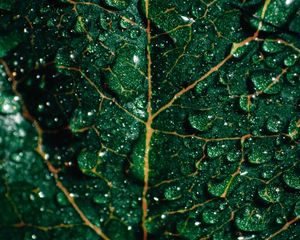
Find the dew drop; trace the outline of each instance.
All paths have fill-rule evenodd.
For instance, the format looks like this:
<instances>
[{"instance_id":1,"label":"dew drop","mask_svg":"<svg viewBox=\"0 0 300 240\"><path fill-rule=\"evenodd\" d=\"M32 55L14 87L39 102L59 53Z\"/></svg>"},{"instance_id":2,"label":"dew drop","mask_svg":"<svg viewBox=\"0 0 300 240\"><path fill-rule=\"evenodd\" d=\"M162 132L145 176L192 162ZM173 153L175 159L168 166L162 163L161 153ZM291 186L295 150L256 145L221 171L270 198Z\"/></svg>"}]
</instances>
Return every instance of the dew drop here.
<instances>
[{"instance_id":1,"label":"dew drop","mask_svg":"<svg viewBox=\"0 0 300 240\"><path fill-rule=\"evenodd\" d=\"M90 152L87 150L83 150L79 155L77 158L78 167L79 167L82 172L87 174L89 175L91 174L91 170L95 167L98 161L98 154L94 152Z\"/></svg>"},{"instance_id":2,"label":"dew drop","mask_svg":"<svg viewBox=\"0 0 300 240\"><path fill-rule=\"evenodd\" d=\"M131 1L129 0L105 0L105 3L110 6L119 10L123 10L127 8L129 5Z\"/></svg>"},{"instance_id":3,"label":"dew drop","mask_svg":"<svg viewBox=\"0 0 300 240\"><path fill-rule=\"evenodd\" d=\"M180 188L179 188L175 186L171 186L169 187L165 190L164 195L167 200L174 200L178 199L181 195L181 193Z\"/></svg>"},{"instance_id":4,"label":"dew drop","mask_svg":"<svg viewBox=\"0 0 300 240\"><path fill-rule=\"evenodd\" d=\"M200 131L205 131L209 130L212 126L214 120L212 119L211 115L206 114L202 113L204 114L191 114L189 117L189 121L192 127Z\"/></svg>"},{"instance_id":5,"label":"dew drop","mask_svg":"<svg viewBox=\"0 0 300 240\"><path fill-rule=\"evenodd\" d=\"M120 24L121 28L126 29L132 26L132 23L130 23L135 21L135 19L133 15L126 14L128 15L123 16L120 21Z\"/></svg>"},{"instance_id":6,"label":"dew drop","mask_svg":"<svg viewBox=\"0 0 300 240\"><path fill-rule=\"evenodd\" d=\"M287 172L283 175L283 179L286 184L290 187L294 189L295 189L299 190L300 188L300 177L299 170L297 173L295 170L291 170Z\"/></svg>"},{"instance_id":7,"label":"dew drop","mask_svg":"<svg viewBox=\"0 0 300 240\"><path fill-rule=\"evenodd\" d=\"M246 207L243 211L240 211L235 219L236 226L241 230L246 231L253 232L258 231L262 231L266 229L267 227L266 221L264 215L263 215L261 210L257 208L250 207Z\"/></svg>"},{"instance_id":8,"label":"dew drop","mask_svg":"<svg viewBox=\"0 0 300 240\"><path fill-rule=\"evenodd\" d=\"M0 113L7 114L12 114L16 113L21 110L20 109L19 99L14 96L3 93L1 93L0 96Z\"/></svg>"},{"instance_id":9,"label":"dew drop","mask_svg":"<svg viewBox=\"0 0 300 240\"><path fill-rule=\"evenodd\" d=\"M280 132L284 126L284 124L282 120L278 117L270 117L267 121L267 129L271 132L275 132L273 133Z\"/></svg>"},{"instance_id":10,"label":"dew drop","mask_svg":"<svg viewBox=\"0 0 300 240\"><path fill-rule=\"evenodd\" d=\"M283 45L277 42L271 41L266 41L264 42L262 47L265 52L270 53L275 53L281 51L283 49Z\"/></svg>"},{"instance_id":11,"label":"dew drop","mask_svg":"<svg viewBox=\"0 0 300 240\"><path fill-rule=\"evenodd\" d=\"M272 159L272 155L270 151L270 150L263 146L259 147L253 147L253 148L248 157L249 162L255 164L261 164L270 161Z\"/></svg>"},{"instance_id":12,"label":"dew drop","mask_svg":"<svg viewBox=\"0 0 300 240\"><path fill-rule=\"evenodd\" d=\"M202 2L198 1L194 3L192 7L192 13L194 17L199 18L203 16L204 16L206 9L206 5Z\"/></svg>"},{"instance_id":13,"label":"dew drop","mask_svg":"<svg viewBox=\"0 0 300 240\"><path fill-rule=\"evenodd\" d=\"M130 32L130 36L132 39L136 39L137 38L141 35L141 31L137 28L133 28Z\"/></svg>"},{"instance_id":14,"label":"dew drop","mask_svg":"<svg viewBox=\"0 0 300 240\"><path fill-rule=\"evenodd\" d=\"M219 218L219 211L217 210L213 210L207 209L209 210L204 210L202 214L202 218L205 223L210 224L214 224L218 222Z\"/></svg>"},{"instance_id":15,"label":"dew drop","mask_svg":"<svg viewBox=\"0 0 300 240\"><path fill-rule=\"evenodd\" d=\"M293 54L289 56L284 59L284 62L285 66L291 67L290 66L294 65L298 58L299 57L295 54Z\"/></svg>"},{"instance_id":16,"label":"dew drop","mask_svg":"<svg viewBox=\"0 0 300 240\"><path fill-rule=\"evenodd\" d=\"M59 205L63 206L67 206L69 203L67 198L64 193L60 192L56 195L56 199Z\"/></svg>"}]
</instances>

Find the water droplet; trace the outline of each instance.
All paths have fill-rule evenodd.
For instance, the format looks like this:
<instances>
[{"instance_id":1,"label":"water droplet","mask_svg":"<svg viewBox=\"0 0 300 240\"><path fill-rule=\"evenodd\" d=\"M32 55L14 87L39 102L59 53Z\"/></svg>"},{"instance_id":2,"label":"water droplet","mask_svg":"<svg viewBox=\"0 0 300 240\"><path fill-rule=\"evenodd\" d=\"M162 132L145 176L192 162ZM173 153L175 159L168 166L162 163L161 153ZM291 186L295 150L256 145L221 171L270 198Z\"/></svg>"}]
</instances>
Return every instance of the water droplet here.
<instances>
[{"instance_id":1,"label":"water droplet","mask_svg":"<svg viewBox=\"0 0 300 240\"><path fill-rule=\"evenodd\" d=\"M98 154L95 152L90 152L87 150L83 150L79 155L77 158L77 162L79 167L82 172L93 176L92 172L91 172L96 165L97 165L98 161Z\"/></svg>"},{"instance_id":2,"label":"water droplet","mask_svg":"<svg viewBox=\"0 0 300 240\"><path fill-rule=\"evenodd\" d=\"M133 28L130 32L130 36L132 39L136 39L137 38L141 35L141 31L137 28Z\"/></svg>"},{"instance_id":3,"label":"water droplet","mask_svg":"<svg viewBox=\"0 0 300 240\"><path fill-rule=\"evenodd\" d=\"M119 10L123 10L127 8L129 5L131 1L132 0L105 0L105 3L110 6Z\"/></svg>"},{"instance_id":4,"label":"water droplet","mask_svg":"<svg viewBox=\"0 0 300 240\"><path fill-rule=\"evenodd\" d=\"M279 202L281 198L282 194L282 189L279 188L275 186L269 185L266 186L266 187L258 191L258 195L265 201L271 203Z\"/></svg>"},{"instance_id":5,"label":"water droplet","mask_svg":"<svg viewBox=\"0 0 300 240\"><path fill-rule=\"evenodd\" d=\"M212 126L214 119L212 119L211 115L210 115L203 113L201 114L193 114L189 116L189 121L192 127L200 131L205 131L209 130Z\"/></svg>"},{"instance_id":6,"label":"water droplet","mask_svg":"<svg viewBox=\"0 0 300 240\"><path fill-rule=\"evenodd\" d=\"M207 146L207 153L210 158L214 158L218 157L222 155L227 151L228 147L228 145L223 142L210 142Z\"/></svg>"},{"instance_id":7,"label":"water droplet","mask_svg":"<svg viewBox=\"0 0 300 240\"><path fill-rule=\"evenodd\" d=\"M219 218L220 214L219 216L219 212L218 210L214 210L206 209L208 210L204 210L202 214L202 218L205 223L210 224L214 224L218 222Z\"/></svg>"},{"instance_id":8,"label":"water droplet","mask_svg":"<svg viewBox=\"0 0 300 240\"><path fill-rule=\"evenodd\" d=\"M287 172L283 175L284 182L290 187L294 189L295 189L299 190L300 188L300 179L299 170L297 173L295 170L291 170Z\"/></svg>"},{"instance_id":9,"label":"water droplet","mask_svg":"<svg viewBox=\"0 0 300 240\"><path fill-rule=\"evenodd\" d=\"M246 112L250 112L254 110L256 105L254 101L253 97L244 95L242 96L241 96L239 100L239 104L242 110Z\"/></svg>"},{"instance_id":10,"label":"water droplet","mask_svg":"<svg viewBox=\"0 0 300 240\"><path fill-rule=\"evenodd\" d=\"M159 201L159 198L155 197L153 197L154 202L155 201Z\"/></svg>"},{"instance_id":11,"label":"water droplet","mask_svg":"<svg viewBox=\"0 0 300 240\"><path fill-rule=\"evenodd\" d=\"M40 198L45 198L45 192L44 194L41 190L40 192L39 190L38 195Z\"/></svg>"},{"instance_id":12,"label":"water droplet","mask_svg":"<svg viewBox=\"0 0 300 240\"><path fill-rule=\"evenodd\" d=\"M136 64L140 61L139 56L135 55L133 57L133 62Z\"/></svg>"},{"instance_id":13,"label":"water droplet","mask_svg":"<svg viewBox=\"0 0 300 240\"><path fill-rule=\"evenodd\" d=\"M234 152L229 152L226 156L227 160L230 162L235 162L240 160L241 159L241 155L242 155L240 151L232 151Z\"/></svg>"},{"instance_id":14,"label":"water droplet","mask_svg":"<svg viewBox=\"0 0 300 240\"><path fill-rule=\"evenodd\" d=\"M179 188L175 186L171 186L169 187L165 190L164 195L167 200L175 200L181 197L181 193L180 188Z\"/></svg>"},{"instance_id":15,"label":"water droplet","mask_svg":"<svg viewBox=\"0 0 300 240\"><path fill-rule=\"evenodd\" d=\"M206 6L203 2L198 1L194 3L192 7L192 13L194 17L199 18L203 16L204 16L207 7Z\"/></svg>"},{"instance_id":16,"label":"water droplet","mask_svg":"<svg viewBox=\"0 0 300 240\"><path fill-rule=\"evenodd\" d=\"M284 59L284 62L285 66L289 66L287 67L294 65L298 58L299 57L295 54L291 54L293 55L290 55Z\"/></svg>"},{"instance_id":17,"label":"water droplet","mask_svg":"<svg viewBox=\"0 0 300 240\"><path fill-rule=\"evenodd\" d=\"M238 228L243 231L247 231L251 232L258 231L262 231L266 229L267 227L267 222L262 211L260 209L252 207L246 207L246 208L238 213L235 222Z\"/></svg>"},{"instance_id":18,"label":"water droplet","mask_svg":"<svg viewBox=\"0 0 300 240\"><path fill-rule=\"evenodd\" d=\"M78 109L75 110L70 121L70 129L75 132L81 129L92 125L93 121L94 121L96 116L96 112L95 110L91 110L78 108Z\"/></svg>"},{"instance_id":19,"label":"water droplet","mask_svg":"<svg viewBox=\"0 0 300 240\"><path fill-rule=\"evenodd\" d=\"M265 146L261 146L259 147L253 147L253 148L248 157L249 162L255 164L261 164L270 161L272 158L272 154L269 149L268 150Z\"/></svg>"},{"instance_id":20,"label":"water droplet","mask_svg":"<svg viewBox=\"0 0 300 240\"><path fill-rule=\"evenodd\" d=\"M280 132L284 126L284 122L278 117L276 116L274 117L270 117L267 121L267 129L271 132L275 132L273 133Z\"/></svg>"},{"instance_id":21,"label":"water droplet","mask_svg":"<svg viewBox=\"0 0 300 240\"><path fill-rule=\"evenodd\" d=\"M103 42L107 40L108 36L109 36L108 33L100 33L98 36L98 40Z\"/></svg>"},{"instance_id":22,"label":"water droplet","mask_svg":"<svg viewBox=\"0 0 300 240\"><path fill-rule=\"evenodd\" d=\"M267 179L267 180L272 178L274 175L274 169L272 168L265 168L263 172L261 174L262 178Z\"/></svg>"},{"instance_id":23,"label":"water droplet","mask_svg":"<svg viewBox=\"0 0 300 240\"><path fill-rule=\"evenodd\" d=\"M108 17L104 15L102 16L101 16L100 20L100 24L103 30L109 30L111 26L112 21L113 20Z\"/></svg>"},{"instance_id":24,"label":"water droplet","mask_svg":"<svg viewBox=\"0 0 300 240\"><path fill-rule=\"evenodd\" d=\"M289 83L292 83L290 84L295 85L299 83L300 81L300 67L296 65L288 69L288 71L286 75L286 77Z\"/></svg>"},{"instance_id":25,"label":"water droplet","mask_svg":"<svg viewBox=\"0 0 300 240\"><path fill-rule=\"evenodd\" d=\"M163 42L159 44L159 48L165 48L166 44L165 46L165 42L164 44Z\"/></svg>"},{"instance_id":26,"label":"water droplet","mask_svg":"<svg viewBox=\"0 0 300 240\"><path fill-rule=\"evenodd\" d=\"M108 196L109 195L102 194L98 194L93 197L93 201L98 204L105 204L109 201Z\"/></svg>"},{"instance_id":27,"label":"water droplet","mask_svg":"<svg viewBox=\"0 0 300 240\"><path fill-rule=\"evenodd\" d=\"M295 118L292 119L289 125L288 132L289 136L293 139L295 140L299 138L300 136L300 119L295 117Z\"/></svg>"},{"instance_id":28,"label":"water droplet","mask_svg":"<svg viewBox=\"0 0 300 240\"><path fill-rule=\"evenodd\" d=\"M228 184L230 183L231 179L231 177L229 177L221 181L217 181L217 180L209 182L208 185L208 189L209 193L213 195L214 196L220 197L224 193L226 189L229 185ZM232 188L234 184L231 183L229 189L227 189L227 194L229 193Z\"/></svg>"},{"instance_id":29,"label":"water droplet","mask_svg":"<svg viewBox=\"0 0 300 240\"><path fill-rule=\"evenodd\" d=\"M208 87L209 86L209 82L207 81L202 81L198 83L195 89L197 93L202 94Z\"/></svg>"},{"instance_id":30,"label":"water droplet","mask_svg":"<svg viewBox=\"0 0 300 240\"><path fill-rule=\"evenodd\" d=\"M232 55L234 58L240 58L247 54L251 49L256 48L255 45L256 47L255 43L256 44L255 42L251 42L251 43L246 44L243 46L236 49L234 49L234 45L233 44L233 48L234 52L233 50Z\"/></svg>"},{"instance_id":31,"label":"water droplet","mask_svg":"<svg viewBox=\"0 0 300 240\"><path fill-rule=\"evenodd\" d=\"M275 41L266 41L264 42L262 47L265 52L270 53L275 53L280 51L283 50L284 45L279 43Z\"/></svg>"},{"instance_id":32,"label":"water droplet","mask_svg":"<svg viewBox=\"0 0 300 240\"><path fill-rule=\"evenodd\" d=\"M19 99L14 96L8 94L2 93L0 95L0 113L7 114L11 114L16 113L21 110L20 109Z\"/></svg>"},{"instance_id":33,"label":"water droplet","mask_svg":"<svg viewBox=\"0 0 300 240\"><path fill-rule=\"evenodd\" d=\"M69 202L67 198L64 193L60 192L56 195L56 199L59 205L64 206L70 205L69 204Z\"/></svg>"},{"instance_id":34,"label":"water droplet","mask_svg":"<svg viewBox=\"0 0 300 240\"><path fill-rule=\"evenodd\" d=\"M274 94L279 92L281 88L280 79L277 79L275 74L272 72L262 71L258 71L253 74L252 73L251 79L256 89L265 93L270 94Z\"/></svg>"},{"instance_id":35,"label":"water droplet","mask_svg":"<svg viewBox=\"0 0 300 240\"><path fill-rule=\"evenodd\" d=\"M121 28L126 29L132 26L132 23L130 23L135 21L135 20L134 16L130 14L131 15L127 14L121 18L120 23Z\"/></svg>"}]
</instances>

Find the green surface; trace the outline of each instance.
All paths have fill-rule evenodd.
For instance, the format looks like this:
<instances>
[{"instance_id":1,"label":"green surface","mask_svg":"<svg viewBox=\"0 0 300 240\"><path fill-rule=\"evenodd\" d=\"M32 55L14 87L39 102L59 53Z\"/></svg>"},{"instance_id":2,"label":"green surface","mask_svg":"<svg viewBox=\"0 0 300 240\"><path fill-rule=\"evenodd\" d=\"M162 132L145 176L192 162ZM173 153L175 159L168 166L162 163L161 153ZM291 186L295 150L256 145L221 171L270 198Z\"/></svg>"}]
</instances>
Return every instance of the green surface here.
<instances>
[{"instance_id":1,"label":"green surface","mask_svg":"<svg viewBox=\"0 0 300 240\"><path fill-rule=\"evenodd\" d=\"M300 240L300 59L300 1L296 0L190 0L91 0L87 2L79 0L0 0L0 240L147 240L197 240L201 239L224 240L272 239L277 240Z\"/></svg>"}]
</instances>

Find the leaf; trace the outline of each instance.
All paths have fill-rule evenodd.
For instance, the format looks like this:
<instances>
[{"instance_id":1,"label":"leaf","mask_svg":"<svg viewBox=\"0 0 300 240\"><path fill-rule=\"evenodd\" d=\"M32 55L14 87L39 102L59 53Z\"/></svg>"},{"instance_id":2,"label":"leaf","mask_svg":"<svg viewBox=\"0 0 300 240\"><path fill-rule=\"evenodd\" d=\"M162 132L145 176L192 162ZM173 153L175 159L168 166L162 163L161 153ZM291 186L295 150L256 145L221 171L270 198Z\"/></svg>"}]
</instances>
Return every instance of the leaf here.
<instances>
[{"instance_id":1,"label":"leaf","mask_svg":"<svg viewBox=\"0 0 300 240\"><path fill-rule=\"evenodd\" d=\"M20 34L16 32L12 32L8 34L0 37L0 57L2 57L6 56L7 53L13 49L22 41L21 38Z\"/></svg>"},{"instance_id":2,"label":"leaf","mask_svg":"<svg viewBox=\"0 0 300 240\"><path fill-rule=\"evenodd\" d=\"M299 179L300 59L299 22L300 2L287 0L235 0L201 1L117 0L89 1L77 0L0 1L0 235L0 239L36 239L139 240L212 239L216 240L249 239L300 239L299 216Z\"/></svg>"}]
</instances>

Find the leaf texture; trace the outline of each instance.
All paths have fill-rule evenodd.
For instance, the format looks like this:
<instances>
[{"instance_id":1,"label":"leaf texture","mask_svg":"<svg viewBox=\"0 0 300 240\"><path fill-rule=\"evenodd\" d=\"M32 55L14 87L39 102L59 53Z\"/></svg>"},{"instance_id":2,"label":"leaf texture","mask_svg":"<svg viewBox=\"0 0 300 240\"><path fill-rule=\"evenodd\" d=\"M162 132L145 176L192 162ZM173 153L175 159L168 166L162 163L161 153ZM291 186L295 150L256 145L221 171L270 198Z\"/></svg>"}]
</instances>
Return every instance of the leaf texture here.
<instances>
[{"instance_id":1,"label":"leaf texture","mask_svg":"<svg viewBox=\"0 0 300 240\"><path fill-rule=\"evenodd\" d=\"M165 0L40 0L16 1L2 0L0 4L0 231L0 239L27 240L33 239L116 240L198 240L299 239L300 173L299 157L300 153L300 2L296 0Z\"/></svg>"}]
</instances>

